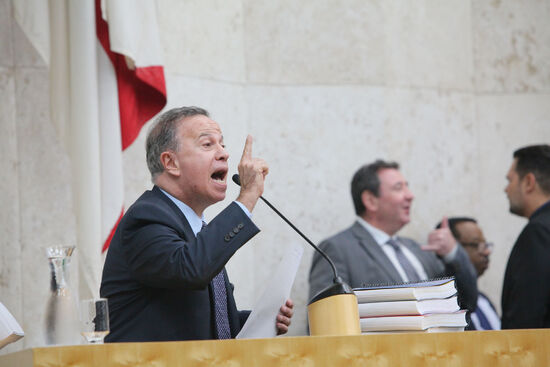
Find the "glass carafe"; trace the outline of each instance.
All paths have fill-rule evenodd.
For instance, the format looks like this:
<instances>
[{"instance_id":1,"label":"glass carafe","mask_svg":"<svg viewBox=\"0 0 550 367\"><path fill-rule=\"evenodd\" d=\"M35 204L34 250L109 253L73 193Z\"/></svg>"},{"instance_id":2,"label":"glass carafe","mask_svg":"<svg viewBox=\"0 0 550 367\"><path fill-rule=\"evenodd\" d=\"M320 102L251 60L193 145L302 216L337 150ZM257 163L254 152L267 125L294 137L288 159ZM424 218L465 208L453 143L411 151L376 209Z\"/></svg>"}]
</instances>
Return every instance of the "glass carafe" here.
<instances>
[{"instance_id":1,"label":"glass carafe","mask_svg":"<svg viewBox=\"0 0 550 367\"><path fill-rule=\"evenodd\" d=\"M69 279L68 275L71 256L75 248L74 246L53 246L46 249L50 268L51 278L51 293L47 304L46 317L45 341L47 345L62 345L79 344L80 337L78 331L78 321L76 304L68 284Z\"/></svg>"}]
</instances>

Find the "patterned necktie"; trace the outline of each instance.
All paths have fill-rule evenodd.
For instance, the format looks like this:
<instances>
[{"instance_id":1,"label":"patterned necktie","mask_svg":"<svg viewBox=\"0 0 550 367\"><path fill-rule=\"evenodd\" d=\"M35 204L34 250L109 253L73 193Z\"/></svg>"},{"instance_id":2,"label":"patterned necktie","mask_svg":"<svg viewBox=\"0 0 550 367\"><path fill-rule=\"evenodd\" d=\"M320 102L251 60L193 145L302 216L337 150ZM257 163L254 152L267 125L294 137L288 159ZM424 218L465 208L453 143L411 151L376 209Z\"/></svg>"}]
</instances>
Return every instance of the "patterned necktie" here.
<instances>
[{"instance_id":1,"label":"patterned necktie","mask_svg":"<svg viewBox=\"0 0 550 367\"><path fill-rule=\"evenodd\" d=\"M421 280L419 276L415 269L401 249L399 244L397 242L390 238L387 242L394 250L397 258L407 277L410 282L415 282Z\"/></svg>"},{"instance_id":2,"label":"patterned necktie","mask_svg":"<svg viewBox=\"0 0 550 367\"><path fill-rule=\"evenodd\" d=\"M227 303L227 297L225 284L224 273L223 268L213 279L211 283L214 295L214 301L215 315L216 327L218 339L230 339L231 337L228 314ZM202 224L201 231L206 227L206 223L204 221Z\"/></svg>"}]
</instances>

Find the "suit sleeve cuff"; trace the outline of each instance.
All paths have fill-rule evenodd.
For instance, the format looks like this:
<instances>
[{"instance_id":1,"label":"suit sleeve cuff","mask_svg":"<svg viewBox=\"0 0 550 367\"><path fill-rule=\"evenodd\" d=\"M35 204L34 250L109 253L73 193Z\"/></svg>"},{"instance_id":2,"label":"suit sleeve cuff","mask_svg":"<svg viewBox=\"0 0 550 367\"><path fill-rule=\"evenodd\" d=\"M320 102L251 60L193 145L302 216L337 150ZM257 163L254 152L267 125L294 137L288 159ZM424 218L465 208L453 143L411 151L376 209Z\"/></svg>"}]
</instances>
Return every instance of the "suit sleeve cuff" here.
<instances>
[{"instance_id":1,"label":"suit sleeve cuff","mask_svg":"<svg viewBox=\"0 0 550 367\"><path fill-rule=\"evenodd\" d=\"M244 205L245 204L239 203L241 202L235 200L234 202L239 205L239 206L244 212L248 217L248 218L252 218L252 214L251 213Z\"/></svg>"},{"instance_id":2,"label":"suit sleeve cuff","mask_svg":"<svg viewBox=\"0 0 550 367\"><path fill-rule=\"evenodd\" d=\"M448 264L454 261L455 260L458 249L459 243L456 243L455 247L449 253L444 256L443 257L443 261Z\"/></svg>"}]
</instances>

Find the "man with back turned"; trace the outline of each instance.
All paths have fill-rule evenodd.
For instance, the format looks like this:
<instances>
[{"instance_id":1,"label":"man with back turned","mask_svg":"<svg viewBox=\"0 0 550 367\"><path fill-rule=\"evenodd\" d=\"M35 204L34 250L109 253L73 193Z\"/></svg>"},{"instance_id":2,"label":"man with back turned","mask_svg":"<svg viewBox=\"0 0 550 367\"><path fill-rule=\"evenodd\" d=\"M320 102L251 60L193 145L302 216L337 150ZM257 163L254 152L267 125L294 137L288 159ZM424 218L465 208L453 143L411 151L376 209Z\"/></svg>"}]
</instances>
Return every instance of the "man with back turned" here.
<instances>
[{"instance_id":1,"label":"man with back turned","mask_svg":"<svg viewBox=\"0 0 550 367\"><path fill-rule=\"evenodd\" d=\"M183 107L170 110L159 116L148 135L146 145L147 162L154 185L153 189L144 193L125 213L111 242L104 268L100 294L109 300L111 332L106 338L106 342L123 341L156 341L233 338L239 332L248 315L247 311L237 311L232 286L228 281L225 265L234 253L259 231L249 217L263 189L268 166L264 160L252 157L252 137L247 138L239 167L241 186L239 197L207 224L203 220L203 212L207 207L224 199L227 186L228 158L220 128L204 109L193 107ZM288 300L273 322L279 333L286 333L293 311L292 301Z\"/></svg>"},{"instance_id":2,"label":"man with back turned","mask_svg":"<svg viewBox=\"0 0 550 367\"><path fill-rule=\"evenodd\" d=\"M533 145L516 150L513 155L514 159L506 177L508 181L505 191L509 201L511 213L528 218L528 222L515 242L509 258L505 273L502 295L502 329L529 328L550 328L550 145Z\"/></svg>"}]
</instances>

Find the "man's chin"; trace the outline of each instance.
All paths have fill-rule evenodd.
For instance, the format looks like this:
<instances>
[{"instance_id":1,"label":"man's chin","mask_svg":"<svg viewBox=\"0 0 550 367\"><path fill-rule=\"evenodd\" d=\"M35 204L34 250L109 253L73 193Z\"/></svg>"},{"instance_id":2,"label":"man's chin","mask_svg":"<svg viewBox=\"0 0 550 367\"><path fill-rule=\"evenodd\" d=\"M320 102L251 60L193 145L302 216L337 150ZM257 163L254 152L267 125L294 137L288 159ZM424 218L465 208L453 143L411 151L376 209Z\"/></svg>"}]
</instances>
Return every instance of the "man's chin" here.
<instances>
[{"instance_id":1,"label":"man's chin","mask_svg":"<svg viewBox=\"0 0 550 367\"><path fill-rule=\"evenodd\" d=\"M524 216L522 208L521 208L517 206L510 206L509 210L512 214L520 216Z\"/></svg>"},{"instance_id":2,"label":"man's chin","mask_svg":"<svg viewBox=\"0 0 550 367\"><path fill-rule=\"evenodd\" d=\"M215 190L210 190L208 193L208 198L209 206L212 205L213 205L224 200L226 196L226 195L225 191Z\"/></svg>"},{"instance_id":3,"label":"man's chin","mask_svg":"<svg viewBox=\"0 0 550 367\"><path fill-rule=\"evenodd\" d=\"M476 267L477 269L478 277L484 274L486 270L487 270L489 266L489 262L484 262L482 263L477 265Z\"/></svg>"},{"instance_id":4,"label":"man's chin","mask_svg":"<svg viewBox=\"0 0 550 367\"><path fill-rule=\"evenodd\" d=\"M214 199L216 203L224 200L226 196L224 192L223 194L219 194L214 196Z\"/></svg>"}]
</instances>

